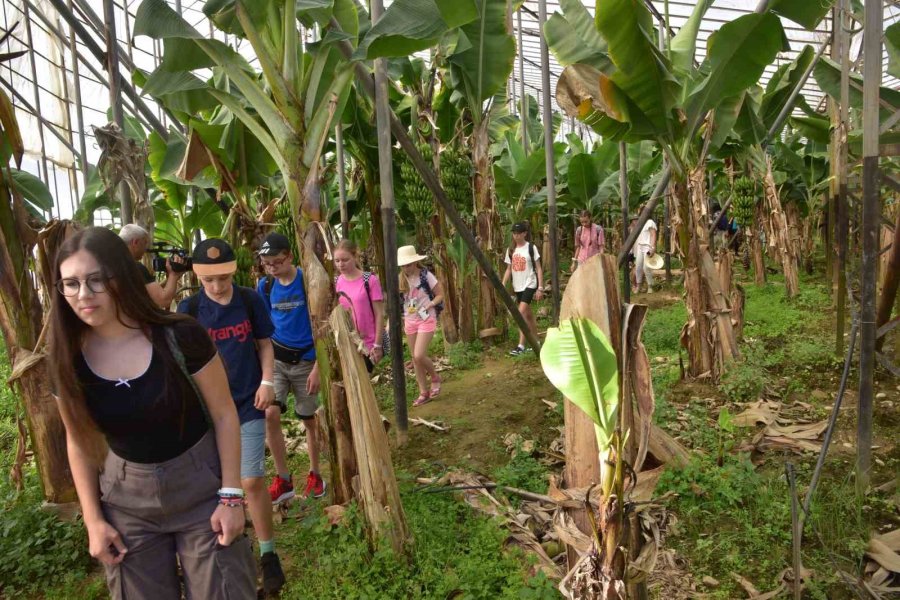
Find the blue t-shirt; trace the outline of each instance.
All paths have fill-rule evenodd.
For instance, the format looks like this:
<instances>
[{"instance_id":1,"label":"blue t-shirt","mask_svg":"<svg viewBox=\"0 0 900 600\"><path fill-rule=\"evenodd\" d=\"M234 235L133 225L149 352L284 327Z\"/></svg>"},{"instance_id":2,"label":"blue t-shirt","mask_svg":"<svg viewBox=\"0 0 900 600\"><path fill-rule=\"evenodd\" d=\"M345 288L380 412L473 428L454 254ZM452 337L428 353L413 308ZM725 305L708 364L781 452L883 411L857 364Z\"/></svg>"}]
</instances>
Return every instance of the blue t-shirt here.
<instances>
[{"instance_id":1,"label":"blue t-shirt","mask_svg":"<svg viewBox=\"0 0 900 600\"><path fill-rule=\"evenodd\" d=\"M255 340L272 337L274 329L265 303L259 295L250 290L247 298L252 298L253 310L248 310L238 286L234 285L231 301L225 306L208 298L204 290L200 291L196 317L198 321L208 332L224 362L231 392L241 424L266 417L265 412L256 409L254 405L255 396L262 378L262 371ZM177 312L188 314L189 298L179 302Z\"/></svg>"},{"instance_id":2,"label":"blue t-shirt","mask_svg":"<svg viewBox=\"0 0 900 600\"><path fill-rule=\"evenodd\" d=\"M294 349L306 349L302 356L303 360L315 360L316 356L305 291L303 283L303 274L301 269L297 267L297 274L292 283L287 286L281 285L276 277L272 283L271 293L267 299L265 292L265 277L258 282L257 291L268 306L275 333L272 337L274 341L283 346Z\"/></svg>"}]
</instances>

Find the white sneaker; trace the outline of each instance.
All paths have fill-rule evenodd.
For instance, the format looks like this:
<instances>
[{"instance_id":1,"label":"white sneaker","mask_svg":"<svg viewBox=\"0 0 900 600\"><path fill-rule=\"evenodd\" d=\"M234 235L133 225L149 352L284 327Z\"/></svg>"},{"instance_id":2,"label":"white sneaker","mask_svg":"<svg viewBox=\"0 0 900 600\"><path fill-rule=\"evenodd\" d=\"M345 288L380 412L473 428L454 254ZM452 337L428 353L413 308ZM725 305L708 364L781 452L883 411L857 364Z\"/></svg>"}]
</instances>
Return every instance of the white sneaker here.
<instances>
[{"instance_id":1,"label":"white sneaker","mask_svg":"<svg viewBox=\"0 0 900 600\"><path fill-rule=\"evenodd\" d=\"M647 289L647 294L652 294L654 290L653 289L651 286L648 286Z\"/></svg>"}]
</instances>

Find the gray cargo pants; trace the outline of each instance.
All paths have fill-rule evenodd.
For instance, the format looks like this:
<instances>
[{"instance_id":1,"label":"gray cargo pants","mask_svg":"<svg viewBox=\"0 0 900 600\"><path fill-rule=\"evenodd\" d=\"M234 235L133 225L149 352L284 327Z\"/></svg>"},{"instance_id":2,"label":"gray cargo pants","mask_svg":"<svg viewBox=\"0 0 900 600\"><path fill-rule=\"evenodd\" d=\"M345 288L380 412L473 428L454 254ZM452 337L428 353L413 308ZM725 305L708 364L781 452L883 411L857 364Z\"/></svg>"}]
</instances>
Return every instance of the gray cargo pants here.
<instances>
[{"instance_id":1,"label":"gray cargo pants","mask_svg":"<svg viewBox=\"0 0 900 600\"><path fill-rule=\"evenodd\" d=\"M101 505L105 518L119 532L128 551L120 564L106 567L108 586L112 600L181 600L182 590L176 560L180 562L184 586L184 597L188 600L227 600L256 598L256 568L249 538L243 534L227 547L218 546L216 533L211 529L210 518L218 503L217 491L221 484L221 469L214 435L211 430L193 447L179 456L163 463L147 464L128 462L110 452L100 477Z\"/></svg>"}]
</instances>

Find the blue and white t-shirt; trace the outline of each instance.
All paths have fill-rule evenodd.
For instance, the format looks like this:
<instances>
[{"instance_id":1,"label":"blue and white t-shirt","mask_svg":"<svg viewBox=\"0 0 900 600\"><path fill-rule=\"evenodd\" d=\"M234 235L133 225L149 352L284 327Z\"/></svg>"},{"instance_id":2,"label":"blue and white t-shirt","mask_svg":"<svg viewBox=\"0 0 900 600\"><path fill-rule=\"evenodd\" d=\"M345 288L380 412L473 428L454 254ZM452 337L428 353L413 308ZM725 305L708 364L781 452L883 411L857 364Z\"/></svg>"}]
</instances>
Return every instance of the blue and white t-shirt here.
<instances>
[{"instance_id":1,"label":"blue and white t-shirt","mask_svg":"<svg viewBox=\"0 0 900 600\"><path fill-rule=\"evenodd\" d=\"M265 417L265 412L254 408L255 395L262 379L262 371L255 341L272 337L274 329L267 307L262 298L251 290L245 294L253 303L252 311L245 306L243 296L238 287L234 285L230 302L226 306L211 300L201 288L196 319L207 331L216 346L225 366L231 392L241 424ZM189 314L189 298L179 302L177 312Z\"/></svg>"},{"instance_id":2,"label":"blue and white t-shirt","mask_svg":"<svg viewBox=\"0 0 900 600\"><path fill-rule=\"evenodd\" d=\"M297 268L296 276L290 285L284 286L275 277L269 296L265 292L265 277L258 282L257 291L267 305L274 328L273 340L282 346L298 350L306 350L301 357L305 360L314 361L316 357L308 306L303 281L303 273L301 269Z\"/></svg>"}]
</instances>

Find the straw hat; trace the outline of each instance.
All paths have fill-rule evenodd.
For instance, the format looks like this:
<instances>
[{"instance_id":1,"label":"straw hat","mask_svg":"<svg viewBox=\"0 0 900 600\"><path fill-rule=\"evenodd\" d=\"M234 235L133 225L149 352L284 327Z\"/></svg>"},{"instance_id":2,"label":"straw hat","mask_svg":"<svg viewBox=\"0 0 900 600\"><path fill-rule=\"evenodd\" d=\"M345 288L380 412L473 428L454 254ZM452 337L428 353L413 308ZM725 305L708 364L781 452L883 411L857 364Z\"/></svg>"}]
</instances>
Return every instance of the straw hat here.
<instances>
[{"instance_id":1,"label":"straw hat","mask_svg":"<svg viewBox=\"0 0 900 600\"><path fill-rule=\"evenodd\" d=\"M664 261L663 257L656 253L651 256L645 256L645 263L650 269L657 270L662 269L664 265Z\"/></svg>"},{"instance_id":2,"label":"straw hat","mask_svg":"<svg viewBox=\"0 0 900 600\"><path fill-rule=\"evenodd\" d=\"M415 247L411 245L398 248L397 254L397 264L401 267L405 265L426 259L428 256L420 255L418 254Z\"/></svg>"}]
</instances>

